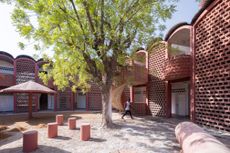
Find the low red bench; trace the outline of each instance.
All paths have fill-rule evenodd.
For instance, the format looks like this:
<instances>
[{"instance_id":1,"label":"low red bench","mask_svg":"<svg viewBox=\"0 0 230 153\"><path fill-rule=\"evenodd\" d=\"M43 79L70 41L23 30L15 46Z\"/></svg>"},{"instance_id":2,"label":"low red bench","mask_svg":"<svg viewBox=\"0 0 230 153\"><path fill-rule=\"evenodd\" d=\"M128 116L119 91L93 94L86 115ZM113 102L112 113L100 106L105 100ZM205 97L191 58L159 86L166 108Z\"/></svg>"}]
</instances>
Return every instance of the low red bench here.
<instances>
[{"instance_id":1,"label":"low red bench","mask_svg":"<svg viewBox=\"0 0 230 153\"><path fill-rule=\"evenodd\" d=\"M71 117L73 118L68 118L68 123L69 129L76 129L76 118Z\"/></svg>"},{"instance_id":2,"label":"low red bench","mask_svg":"<svg viewBox=\"0 0 230 153\"><path fill-rule=\"evenodd\" d=\"M56 123L59 125L63 125L64 117L63 115L56 115Z\"/></svg>"},{"instance_id":3,"label":"low red bench","mask_svg":"<svg viewBox=\"0 0 230 153\"><path fill-rule=\"evenodd\" d=\"M34 130L30 131L27 131L23 133L23 152L31 152L37 149L38 143L38 132Z\"/></svg>"},{"instance_id":4,"label":"low red bench","mask_svg":"<svg viewBox=\"0 0 230 153\"><path fill-rule=\"evenodd\" d=\"M86 141L90 139L90 124L88 123L83 123L82 125L81 123L80 130L80 140L85 141Z\"/></svg>"},{"instance_id":5,"label":"low red bench","mask_svg":"<svg viewBox=\"0 0 230 153\"><path fill-rule=\"evenodd\" d=\"M178 141L182 149L182 152L185 153L229 153L230 151L228 148L214 137L205 132L202 128L195 124L191 122L183 122L179 124L178 124L175 129L175 134Z\"/></svg>"},{"instance_id":6,"label":"low red bench","mask_svg":"<svg viewBox=\"0 0 230 153\"><path fill-rule=\"evenodd\" d=\"M48 131L48 138L53 138L58 136L58 124L56 123L48 123L48 127L47 125Z\"/></svg>"}]
</instances>

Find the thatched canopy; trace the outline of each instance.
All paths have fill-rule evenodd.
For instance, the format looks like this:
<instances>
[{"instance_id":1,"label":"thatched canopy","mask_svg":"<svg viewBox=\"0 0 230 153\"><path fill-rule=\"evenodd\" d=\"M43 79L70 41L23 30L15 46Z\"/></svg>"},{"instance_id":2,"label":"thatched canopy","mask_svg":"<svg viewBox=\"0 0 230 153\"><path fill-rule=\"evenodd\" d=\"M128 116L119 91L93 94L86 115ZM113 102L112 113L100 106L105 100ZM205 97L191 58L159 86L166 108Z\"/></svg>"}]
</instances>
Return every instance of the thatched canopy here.
<instances>
[{"instance_id":1,"label":"thatched canopy","mask_svg":"<svg viewBox=\"0 0 230 153\"><path fill-rule=\"evenodd\" d=\"M52 90L47 87L33 81L27 81L27 82L16 85L0 90L0 93L27 93L29 94L28 109L29 114L29 118L32 118L32 94L45 93L50 94L54 94L57 92L53 90Z\"/></svg>"},{"instance_id":2,"label":"thatched canopy","mask_svg":"<svg viewBox=\"0 0 230 153\"><path fill-rule=\"evenodd\" d=\"M43 93L54 94L57 92L53 90L52 90L47 87L33 81L27 81L27 82L16 85L0 90L0 94L1 92L4 93Z\"/></svg>"}]
</instances>

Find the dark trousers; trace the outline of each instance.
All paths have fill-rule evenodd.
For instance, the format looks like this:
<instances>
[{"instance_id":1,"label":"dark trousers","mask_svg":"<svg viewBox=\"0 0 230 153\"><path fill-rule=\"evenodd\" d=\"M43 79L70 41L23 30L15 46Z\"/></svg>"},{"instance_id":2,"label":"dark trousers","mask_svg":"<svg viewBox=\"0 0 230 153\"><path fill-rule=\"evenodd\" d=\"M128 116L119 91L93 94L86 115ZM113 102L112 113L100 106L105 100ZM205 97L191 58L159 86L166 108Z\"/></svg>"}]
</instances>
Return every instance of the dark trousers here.
<instances>
[{"instance_id":1,"label":"dark trousers","mask_svg":"<svg viewBox=\"0 0 230 153\"><path fill-rule=\"evenodd\" d=\"M125 112L122 117L122 119L123 119L125 115L129 114L132 119L133 119L132 114L130 110L125 110Z\"/></svg>"}]
</instances>

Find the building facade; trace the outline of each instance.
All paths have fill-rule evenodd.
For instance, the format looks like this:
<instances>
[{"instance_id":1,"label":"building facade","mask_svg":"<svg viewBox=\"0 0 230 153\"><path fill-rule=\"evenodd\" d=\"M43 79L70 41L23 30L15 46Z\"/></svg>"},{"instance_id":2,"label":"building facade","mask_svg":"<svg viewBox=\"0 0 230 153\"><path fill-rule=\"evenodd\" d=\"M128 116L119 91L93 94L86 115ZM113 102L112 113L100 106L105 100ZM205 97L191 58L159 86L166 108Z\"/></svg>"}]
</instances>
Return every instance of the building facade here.
<instances>
[{"instance_id":1,"label":"building facade","mask_svg":"<svg viewBox=\"0 0 230 153\"><path fill-rule=\"evenodd\" d=\"M88 110L101 110L101 94L98 89L96 85L92 84L92 88L88 93L84 94L79 90L74 94L69 88L64 91L57 91L57 95L40 94L33 96L33 111L46 110L73 110L77 109ZM0 89L1 89L17 84L25 82L31 80L35 81L41 84L43 84L42 80L38 77L38 73L42 70L42 66L45 62L41 60L36 61L32 58L28 56L22 55L14 58L9 54L5 52L0 52ZM24 112L28 110L28 94L0 94L0 112L8 111L19 112ZM54 90L58 90L53 84L51 80L48 84L48 87Z\"/></svg>"},{"instance_id":2,"label":"building facade","mask_svg":"<svg viewBox=\"0 0 230 153\"><path fill-rule=\"evenodd\" d=\"M134 113L141 115L149 115L167 117L187 116L192 121L202 125L208 126L227 131L230 131L230 12L230 2L227 0L206 0L201 3L201 8L192 20L190 24L186 23L180 23L171 28L163 41L155 43L145 51L143 50L138 51L137 54L142 60L136 60L132 62L134 72L130 74L133 78L132 86L127 86L123 88L120 97L122 104L130 97L134 107ZM79 90L75 93L68 89L62 92L58 90L58 94L54 96L43 94L34 96L33 101L33 107L34 111L45 110L74 110L78 109L85 110L101 110L101 94L97 86L93 84L90 91L84 94ZM42 65L45 63L41 60L37 61L27 56L19 56L15 58L4 52L0 52L0 89L26 81L31 80L42 83L38 76L39 71L42 71ZM27 103L28 95L24 94L4 95L0 95L0 111L9 111L20 112L27 111ZM52 89L57 90L50 80L48 87ZM122 74L124 79L126 74Z\"/></svg>"},{"instance_id":3,"label":"building facade","mask_svg":"<svg viewBox=\"0 0 230 153\"><path fill-rule=\"evenodd\" d=\"M199 124L227 131L230 131L230 13L230 2L227 0L205 0L201 3L202 5L200 11L195 15L190 24L186 23L180 23L174 26L167 34L164 40L157 44L153 44L149 49L149 67L148 98L150 114L167 117L186 116L190 117L190 120Z\"/></svg>"}]
</instances>

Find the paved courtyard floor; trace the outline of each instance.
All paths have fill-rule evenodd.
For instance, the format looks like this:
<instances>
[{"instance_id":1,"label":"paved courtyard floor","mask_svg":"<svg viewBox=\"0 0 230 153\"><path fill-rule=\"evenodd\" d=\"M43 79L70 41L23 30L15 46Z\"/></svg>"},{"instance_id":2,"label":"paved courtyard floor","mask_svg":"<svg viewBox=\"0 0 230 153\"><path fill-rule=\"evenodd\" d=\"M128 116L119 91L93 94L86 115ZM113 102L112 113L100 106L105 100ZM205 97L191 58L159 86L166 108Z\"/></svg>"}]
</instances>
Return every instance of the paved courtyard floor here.
<instances>
[{"instance_id":1,"label":"paved courtyard floor","mask_svg":"<svg viewBox=\"0 0 230 153\"><path fill-rule=\"evenodd\" d=\"M66 153L74 152L75 153L155 153L153 152L162 153L176 153L180 151L180 149L175 137L174 131L175 127L180 120L172 119L167 119L148 117L135 117L133 121L127 116L123 121L121 118L121 114L117 113L113 113L113 120L117 127L113 129L101 129L101 113L92 113L66 112L62 112L65 116L65 122L69 116L75 116L77 119L77 130L69 130L67 124L58 127L58 132L59 136L55 138L47 138L47 131L46 124L55 121L55 113L36 113L33 120L27 120L26 115L18 116L13 115L7 119L4 115L0 115L0 125L7 125L11 129L16 127L23 130L37 129L39 136L38 140L39 146L35 153L45 152ZM7 132L13 136L0 140L0 153L18 153L22 152L22 132ZM87 122L91 124L91 137L90 141L80 141L80 131L79 129L80 123ZM230 142L227 135L225 134L212 131L210 132L218 137L217 138L228 146Z\"/></svg>"}]
</instances>

